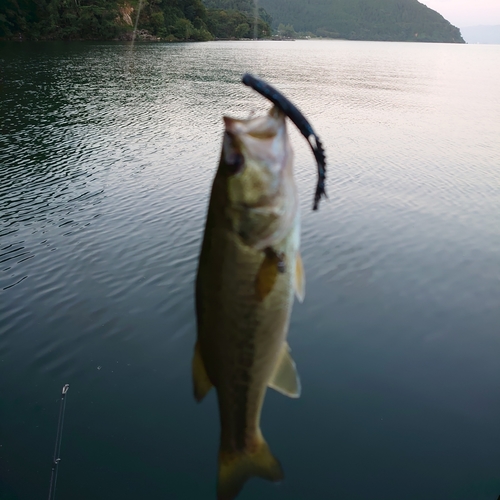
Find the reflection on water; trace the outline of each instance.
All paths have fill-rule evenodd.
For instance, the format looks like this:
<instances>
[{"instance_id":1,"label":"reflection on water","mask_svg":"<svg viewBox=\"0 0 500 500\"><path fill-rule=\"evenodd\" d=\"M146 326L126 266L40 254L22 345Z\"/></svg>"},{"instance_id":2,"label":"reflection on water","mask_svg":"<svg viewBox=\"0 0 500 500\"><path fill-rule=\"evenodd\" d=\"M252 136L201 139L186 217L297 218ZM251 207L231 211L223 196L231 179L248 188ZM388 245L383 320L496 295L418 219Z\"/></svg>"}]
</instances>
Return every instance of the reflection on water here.
<instances>
[{"instance_id":1,"label":"reflection on water","mask_svg":"<svg viewBox=\"0 0 500 500\"><path fill-rule=\"evenodd\" d=\"M500 150L499 47L320 41L134 45L133 49L124 44L0 44L0 458L0 498L32 499L47 490L57 415L57 397L64 382L71 382L57 496L78 500L120 498L213 499L218 426L214 395L198 407L192 401L189 366L194 337L193 280L210 185L217 161L224 113L240 117L265 110L269 104L238 82L244 71L254 72L276 85L307 114L327 148L329 200L314 214L310 208L316 171L307 143L292 129L303 215L303 254L307 278L306 302L294 308L289 338L303 383L303 397L296 402L269 393L264 410L263 427L273 449L285 466L286 481L278 487L252 480L240 499L360 499L495 499L500 492L500 363L500 275Z\"/></svg>"}]
</instances>

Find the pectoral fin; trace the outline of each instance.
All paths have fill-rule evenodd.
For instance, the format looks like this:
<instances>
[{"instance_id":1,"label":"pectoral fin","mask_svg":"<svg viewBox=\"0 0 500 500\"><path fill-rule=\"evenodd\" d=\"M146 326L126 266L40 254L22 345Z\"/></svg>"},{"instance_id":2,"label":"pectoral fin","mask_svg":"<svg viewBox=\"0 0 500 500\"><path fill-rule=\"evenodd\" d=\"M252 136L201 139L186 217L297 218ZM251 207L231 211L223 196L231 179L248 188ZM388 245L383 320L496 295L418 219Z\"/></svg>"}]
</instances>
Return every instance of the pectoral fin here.
<instances>
[{"instance_id":1,"label":"pectoral fin","mask_svg":"<svg viewBox=\"0 0 500 500\"><path fill-rule=\"evenodd\" d=\"M281 262L280 257L270 248L265 250L265 255L256 277L255 287L257 298L262 302L272 290L275 284L280 271L279 267Z\"/></svg>"},{"instance_id":2,"label":"pectoral fin","mask_svg":"<svg viewBox=\"0 0 500 500\"><path fill-rule=\"evenodd\" d=\"M298 252L296 257L296 261L294 283L294 288L297 299L301 302L303 301L305 294L305 276L300 252Z\"/></svg>"},{"instance_id":3,"label":"pectoral fin","mask_svg":"<svg viewBox=\"0 0 500 500\"><path fill-rule=\"evenodd\" d=\"M212 386L212 384L207 374L203 360L201 354L198 341L196 342L192 364L192 371L193 381L194 395L197 402L200 402L210 390Z\"/></svg>"},{"instance_id":4,"label":"pectoral fin","mask_svg":"<svg viewBox=\"0 0 500 500\"><path fill-rule=\"evenodd\" d=\"M290 348L287 342L284 342L282 350L274 373L268 385L268 386L285 395L292 398L296 398L300 397L301 388L300 379L296 370L296 366L290 354Z\"/></svg>"}]
</instances>

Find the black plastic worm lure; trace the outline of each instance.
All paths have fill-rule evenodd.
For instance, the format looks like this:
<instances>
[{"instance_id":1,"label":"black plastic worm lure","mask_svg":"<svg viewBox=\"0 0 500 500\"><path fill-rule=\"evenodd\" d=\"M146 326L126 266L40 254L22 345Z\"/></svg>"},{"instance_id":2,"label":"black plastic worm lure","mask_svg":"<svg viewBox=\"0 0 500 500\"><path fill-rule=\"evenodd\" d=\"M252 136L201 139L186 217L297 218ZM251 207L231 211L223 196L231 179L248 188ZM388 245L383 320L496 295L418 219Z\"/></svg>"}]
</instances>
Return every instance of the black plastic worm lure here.
<instances>
[{"instance_id":1,"label":"black plastic worm lure","mask_svg":"<svg viewBox=\"0 0 500 500\"><path fill-rule=\"evenodd\" d=\"M285 114L296 126L309 143L317 162L318 172L318 177L315 195L314 199L313 210L317 210L322 197L327 197L325 189L326 171L326 162L325 153L319 138L307 120L297 107L290 102L287 98L276 89L262 80L255 77L247 73L242 77L242 83L250 87L272 102L276 106L285 113Z\"/></svg>"}]
</instances>

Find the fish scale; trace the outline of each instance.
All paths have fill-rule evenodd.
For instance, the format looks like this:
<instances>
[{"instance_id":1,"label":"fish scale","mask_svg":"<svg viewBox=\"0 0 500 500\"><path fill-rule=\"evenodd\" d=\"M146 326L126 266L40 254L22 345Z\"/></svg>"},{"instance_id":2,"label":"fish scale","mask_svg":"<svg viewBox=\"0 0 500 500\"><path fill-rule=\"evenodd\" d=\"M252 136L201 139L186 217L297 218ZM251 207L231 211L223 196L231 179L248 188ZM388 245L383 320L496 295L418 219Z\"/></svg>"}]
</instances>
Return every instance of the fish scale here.
<instances>
[{"instance_id":1,"label":"fish scale","mask_svg":"<svg viewBox=\"0 0 500 500\"><path fill-rule=\"evenodd\" d=\"M252 372L255 360L262 360L266 354L277 350L268 345L274 338L266 334L269 330L273 330L273 323L278 323L280 311L287 315L287 304L282 304L280 289L290 290L290 274L283 275L282 282L275 285L275 301L271 296L264 313L260 310L258 302L255 298L253 283L262 259L260 255L257 255L259 260L251 268L253 272L248 273L251 278L244 281L244 285L248 288L247 293L234 302L235 306L228 317L231 327L227 334L224 345L230 351L232 347L229 343L233 344L236 354L234 367L228 366L228 373L227 378L230 382L229 389L231 393L230 401L233 419L225 419L234 422L235 426L229 440L236 443L236 448L242 450L245 446L247 429L250 423L258 423L257 415L260 413L261 395L257 393L254 398L259 404L248 407L249 400L248 393L253 381ZM255 348L256 344L260 346L261 353L257 353ZM272 366L273 362L269 363L265 366ZM233 323L239 327L232 327ZM280 338L278 344L282 342Z\"/></svg>"}]
</instances>

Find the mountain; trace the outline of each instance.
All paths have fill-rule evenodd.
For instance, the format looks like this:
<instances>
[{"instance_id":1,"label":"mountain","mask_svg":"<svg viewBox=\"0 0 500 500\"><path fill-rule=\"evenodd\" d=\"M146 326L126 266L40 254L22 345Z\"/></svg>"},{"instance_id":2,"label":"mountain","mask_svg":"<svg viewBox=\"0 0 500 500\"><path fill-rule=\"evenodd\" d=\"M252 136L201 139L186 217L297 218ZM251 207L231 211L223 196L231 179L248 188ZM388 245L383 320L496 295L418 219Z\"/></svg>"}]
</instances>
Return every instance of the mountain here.
<instances>
[{"instance_id":1,"label":"mountain","mask_svg":"<svg viewBox=\"0 0 500 500\"><path fill-rule=\"evenodd\" d=\"M247 38L255 36L255 28L257 27L257 34L259 38L268 37L272 34L270 26L272 20L268 13L261 7L257 9L257 19L255 17L255 13L256 6L253 0L203 0L204 5L208 10L208 27L215 37L224 39L233 38ZM255 21L257 21L257 26L255 26Z\"/></svg>"},{"instance_id":2,"label":"mountain","mask_svg":"<svg viewBox=\"0 0 500 500\"><path fill-rule=\"evenodd\" d=\"M451 24L438 13L430 9L416 0L259 0L259 4L272 16L275 29L279 24L292 25L297 32L308 32L320 36L358 40L418 41L425 42L443 42L464 43L459 29Z\"/></svg>"},{"instance_id":3,"label":"mountain","mask_svg":"<svg viewBox=\"0 0 500 500\"><path fill-rule=\"evenodd\" d=\"M467 43L472 44L500 44L500 25L492 26L477 26L465 27L461 28L462 35Z\"/></svg>"},{"instance_id":4,"label":"mountain","mask_svg":"<svg viewBox=\"0 0 500 500\"><path fill-rule=\"evenodd\" d=\"M151 40L182 41L188 40L197 41L210 40L214 38L241 38L247 36L269 37L271 33L269 23L270 19L262 8L256 24L252 0L224 0L230 10L206 7L201 0L119 0L0 0L0 39L33 40L101 40L112 39L131 40L136 21L138 30L138 39Z\"/></svg>"},{"instance_id":5,"label":"mountain","mask_svg":"<svg viewBox=\"0 0 500 500\"><path fill-rule=\"evenodd\" d=\"M152 36L174 40L204 40L213 38L206 26L207 12L201 0L153 0L141 2L138 0L0 0L0 38L8 39L55 40L93 39L100 40L130 37L139 12L138 29L146 32Z\"/></svg>"},{"instance_id":6,"label":"mountain","mask_svg":"<svg viewBox=\"0 0 500 500\"><path fill-rule=\"evenodd\" d=\"M203 0L204 5L209 9L216 10L222 10L227 11L231 10L240 12L248 16L253 17L255 16L256 5L255 0ZM272 24L272 18L263 8L259 6L257 1L258 17L268 24Z\"/></svg>"},{"instance_id":7,"label":"mountain","mask_svg":"<svg viewBox=\"0 0 500 500\"><path fill-rule=\"evenodd\" d=\"M293 37L294 31L311 33L323 37L359 40L378 40L464 43L459 29L453 26L439 14L415 0L142 0L44 0L0 0L0 39L95 39L130 39L139 9L140 13L138 22L139 36L148 39L173 41L194 40L207 40L218 38L266 37L270 35L270 22L283 37ZM258 16L256 20L254 1L258 7Z\"/></svg>"}]
</instances>

